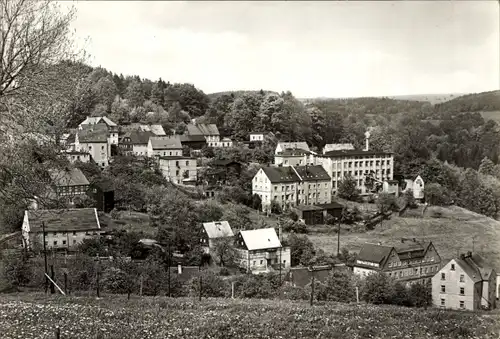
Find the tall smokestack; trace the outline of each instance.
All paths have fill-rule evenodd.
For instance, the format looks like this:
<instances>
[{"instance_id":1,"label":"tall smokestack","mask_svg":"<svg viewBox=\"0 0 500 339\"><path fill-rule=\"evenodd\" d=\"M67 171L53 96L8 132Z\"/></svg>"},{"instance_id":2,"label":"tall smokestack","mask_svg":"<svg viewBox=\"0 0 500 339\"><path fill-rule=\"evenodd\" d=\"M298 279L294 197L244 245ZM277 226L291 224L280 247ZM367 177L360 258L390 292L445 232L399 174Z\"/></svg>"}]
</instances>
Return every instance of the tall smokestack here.
<instances>
[{"instance_id":1,"label":"tall smokestack","mask_svg":"<svg viewBox=\"0 0 500 339\"><path fill-rule=\"evenodd\" d=\"M370 132L368 131L366 132L365 133L365 151L369 151L369 144Z\"/></svg>"}]
</instances>

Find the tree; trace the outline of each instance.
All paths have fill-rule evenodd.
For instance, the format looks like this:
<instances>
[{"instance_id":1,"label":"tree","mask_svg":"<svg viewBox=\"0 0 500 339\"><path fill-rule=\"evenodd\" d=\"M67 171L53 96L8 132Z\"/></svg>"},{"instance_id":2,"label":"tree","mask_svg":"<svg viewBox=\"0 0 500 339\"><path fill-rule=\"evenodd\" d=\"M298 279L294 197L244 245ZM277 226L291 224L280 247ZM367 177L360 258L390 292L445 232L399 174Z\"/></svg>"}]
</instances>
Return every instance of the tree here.
<instances>
[{"instance_id":1,"label":"tree","mask_svg":"<svg viewBox=\"0 0 500 339\"><path fill-rule=\"evenodd\" d=\"M439 184L437 183L428 183L427 185L426 183L424 190L425 198L426 202L432 205L443 205L447 203L448 202L446 190Z\"/></svg>"},{"instance_id":2,"label":"tree","mask_svg":"<svg viewBox=\"0 0 500 339\"><path fill-rule=\"evenodd\" d=\"M389 277L383 272L378 272L369 274L366 278L362 296L365 301L369 303L378 304L387 304L391 302L392 289Z\"/></svg>"},{"instance_id":3,"label":"tree","mask_svg":"<svg viewBox=\"0 0 500 339\"><path fill-rule=\"evenodd\" d=\"M356 186L356 182L353 177L349 174L348 173L340 182L338 188L338 196L341 198L353 201L357 201L359 198L359 191Z\"/></svg>"},{"instance_id":4,"label":"tree","mask_svg":"<svg viewBox=\"0 0 500 339\"><path fill-rule=\"evenodd\" d=\"M324 283L325 287L325 299L328 300L340 302L350 302L355 301L355 288L352 282L351 275L350 273L333 270L330 273L328 277Z\"/></svg>"},{"instance_id":5,"label":"tree","mask_svg":"<svg viewBox=\"0 0 500 339\"><path fill-rule=\"evenodd\" d=\"M430 284L420 283L411 284L410 293L411 300L413 305L417 307L426 307L432 305L432 288Z\"/></svg>"},{"instance_id":6,"label":"tree","mask_svg":"<svg viewBox=\"0 0 500 339\"><path fill-rule=\"evenodd\" d=\"M233 237L227 236L215 239L215 245L213 249L213 254L218 263L222 266L228 267L234 266L236 261L237 253L234 246L234 241Z\"/></svg>"},{"instance_id":7,"label":"tree","mask_svg":"<svg viewBox=\"0 0 500 339\"><path fill-rule=\"evenodd\" d=\"M17 287L23 286L30 282L32 278L33 273L28 261L27 257L23 255L9 255L3 259L3 275L10 286Z\"/></svg>"},{"instance_id":8,"label":"tree","mask_svg":"<svg viewBox=\"0 0 500 339\"><path fill-rule=\"evenodd\" d=\"M315 256L314 246L312 242L305 236L296 235L292 233L288 237L286 241L289 246L290 246L291 250L291 262L292 266L301 265L308 266L310 261Z\"/></svg>"},{"instance_id":9,"label":"tree","mask_svg":"<svg viewBox=\"0 0 500 339\"><path fill-rule=\"evenodd\" d=\"M260 196L258 194L254 194L252 197L252 208L259 211L262 209L262 202Z\"/></svg>"},{"instance_id":10,"label":"tree","mask_svg":"<svg viewBox=\"0 0 500 339\"><path fill-rule=\"evenodd\" d=\"M145 98L144 91L142 87L142 83L135 79L131 81L126 90L125 97L128 101L130 107L134 108L143 105Z\"/></svg>"},{"instance_id":11,"label":"tree","mask_svg":"<svg viewBox=\"0 0 500 339\"><path fill-rule=\"evenodd\" d=\"M405 205L406 205L410 208L416 208L417 205L414 196L413 191L410 189L408 189L408 190L404 192L403 197Z\"/></svg>"},{"instance_id":12,"label":"tree","mask_svg":"<svg viewBox=\"0 0 500 339\"><path fill-rule=\"evenodd\" d=\"M391 302L396 305L405 306L411 306L412 302L410 294L408 290L404 284L398 281L396 281L393 286L393 293L391 297Z\"/></svg>"},{"instance_id":13,"label":"tree","mask_svg":"<svg viewBox=\"0 0 500 339\"><path fill-rule=\"evenodd\" d=\"M495 166L493 162L487 157L484 157L481 162L479 168L479 173L489 175L495 175Z\"/></svg>"},{"instance_id":14,"label":"tree","mask_svg":"<svg viewBox=\"0 0 500 339\"><path fill-rule=\"evenodd\" d=\"M100 78L97 82L93 87L93 89L99 102L104 105L106 112L111 112L111 106L117 94L118 96L118 89L111 76L110 76Z\"/></svg>"},{"instance_id":15,"label":"tree","mask_svg":"<svg viewBox=\"0 0 500 339\"><path fill-rule=\"evenodd\" d=\"M396 201L394 195L386 193L380 193L378 197L376 202L379 212L384 214L392 210L398 209L397 208Z\"/></svg>"},{"instance_id":16,"label":"tree","mask_svg":"<svg viewBox=\"0 0 500 339\"><path fill-rule=\"evenodd\" d=\"M282 213L282 209L280 205L275 201L273 200L271 203L271 213L275 214L279 214L278 215Z\"/></svg>"}]
</instances>

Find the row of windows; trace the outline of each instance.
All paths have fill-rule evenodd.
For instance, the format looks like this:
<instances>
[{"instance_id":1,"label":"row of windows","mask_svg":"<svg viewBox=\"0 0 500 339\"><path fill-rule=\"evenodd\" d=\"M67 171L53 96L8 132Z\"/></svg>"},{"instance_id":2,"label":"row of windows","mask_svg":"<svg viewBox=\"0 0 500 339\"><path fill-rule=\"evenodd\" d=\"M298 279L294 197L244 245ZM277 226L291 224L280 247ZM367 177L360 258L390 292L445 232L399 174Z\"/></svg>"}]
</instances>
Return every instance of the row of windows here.
<instances>
[{"instance_id":1,"label":"row of windows","mask_svg":"<svg viewBox=\"0 0 500 339\"><path fill-rule=\"evenodd\" d=\"M427 262L434 262L435 258L434 256L433 256L428 259L430 260L425 259L425 258L421 260L406 260L395 262L394 263L390 262L388 265L388 267L395 267L406 266L409 264L418 264Z\"/></svg>"},{"instance_id":2,"label":"row of windows","mask_svg":"<svg viewBox=\"0 0 500 339\"><path fill-rule=\"evenodd\" d=\"M270 259L270 264L276 263L274 264L279 264L279 259ZM258 261L254 260L253 261L253 266L256 266L256 262ZM264 261L265 260L260 260L260 265L263 265ZM283 260L282 263L285 264L286 264L286 260Z\"/></svg>"},{"instance_id":3,"label":"row of windows","mask_svg":"<svg viewBox=\"0 0 500 339\"><path fill-rule=\"evenodd\" d=\"M67 236L70 232L51 232L53 236L57 236L59 235L63 236ZM73 236L76 236L78 232L74 231L72 233ZM97 235L97 232L93 230L92 235ZM88 232L85 232L85 235L90 235L90 232L86 231ZM45 232L45 236L48 236L49 234L49 232Z\"/></svg>"},{"instance_id":4,"label":"row of windows","mask_svg":"<svg viewBox=\"0 0 500 339\"><path fill-rule=\"evenodd\" d=\"M57 246L58 245L58 241L56 240L53 241L53 246ZM62 245L66 245L67 243L66 239L65 241L64 239L62 242ZM73 239L73 245L77 243L76 239ZM46 246L50 246L49 245L48 241L45 242Z\"/></svg>"},{"instance_id":5,"label":"row of windows","mask_svg":"<svg viewBox=\"0 0 500 339\"><path fill-rule=\"evenodd\" d=\"M84 193L87 191L88 187L88 185L84 185L80 186L59 186L58 189L59 193Z\"/></svg>"},{"instance_id":6,"label":"row of windows","mask_svg":"<svg viewBox=\"0 0 500 339\"><path fill-rule=\"evenodd\" d=\"M180 151L174 151L176 152L169 151L168 154L169 152L168 156L181 156ZM165 151L163 151L163 156L167 156L167 152ZM157 151L157 155L161 155L161 151Z\"/></svg>"},{"instance_id":7,"label":"row of windows","mask_svg":"<svg viewBox=\"0 0 500 339\"><path fill-rule=\"evenodd\" d=\"M435 272L439 271L437 266L430 266L432 267L428 267L422 268L423 267L418 268L401 270L402 271L388 272L389 276L398 277L418 275L426 274Z\"/></svg>"},{"instance_id":8,"label":"row of windows","mask_svg":"<svg viewBox=\"0 0 500 339\"><path fill-rule=\"evenodd\" d=\"M460 287L460 291L459 294L461 295L465 295L465 287ZM446 293L446 287L445 285L441 285L441 293Z\"/></svg>"},{"instance_id":9,"label":"row of windows","mask_svg":"<svg viewBox=\"0 0 500 339\"><path fill-rule=\"evenodd\" d=\"M446 307L446 300L443 298L441 298L440 302L440 306L442 307ZM459 308L464 309L465 307L465 302L464 300L460 300L459 303Z\"/></svg>"},{"instance_id":10,"label":"row of windows","mask_svg":"<svg viewBox=\"0 0 500 339\"><path fill-rule=\"evenodd\" d=\"M464 274L460 274L459 279L460 282L465 282L465 278ZM441 275L441 280L446 280L446 273L442 272Z\"/></svg>"}]
</instances>

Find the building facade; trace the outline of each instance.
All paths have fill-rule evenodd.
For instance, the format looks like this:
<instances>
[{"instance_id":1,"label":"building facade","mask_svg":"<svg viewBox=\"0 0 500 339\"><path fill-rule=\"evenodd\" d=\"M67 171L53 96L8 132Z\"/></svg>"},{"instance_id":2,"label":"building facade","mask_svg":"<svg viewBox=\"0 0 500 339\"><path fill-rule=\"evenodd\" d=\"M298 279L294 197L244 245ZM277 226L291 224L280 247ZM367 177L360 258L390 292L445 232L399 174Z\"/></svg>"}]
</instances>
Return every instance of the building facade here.
<instances>
[{"instance_id":1,"label":"building facade","mask_svg":"<svg viewBox=\"0 0 500 339\"><path fill-rule=\"evenodd\" d=\"M228 239L233 240L234 234L228 222L226 221L217 221L211 222L203 223L203 228L201 242L203 248L205 252L209 254L213 251L217 244L217 242L223 239Z\"/></svg>"},{"instance_id":2,"label":"building facade","mask_svg":"<svg viewBox=\"0 0 500 339\"><path fill-rule=\"evenodd\" d=\"M265 132L250 132L249 135L249 141L252 142L260 142L264 141L265 137L268 134Z\"/></svg>"},{"instance_id":3,"label":"building facade","mask_svg":"<svg viewBox=\"0 0 500 339\"><path fill-rule=\"evenodd\" d=\"M68 150L70 151L63 151L70 163L74 163L78 161L83 162L81 163L86 163L90 162L91 158L91 157L89 153L76 151Z\"/></svg>"},{"instance_id":4,"label":"building facade","mask_svg":"<svg viewBox=\"0 0 500 339\"><path fill-rule=\"evenodd\" d=\"M182 157L182 147L181 142L179 136L164 136L162 137L150 137L148 142L147 153L149 157L161 156L168 157Z\"/></svg>"},{"instance_id":5,"label":"building facade","mask_svg":"<svg viewBox=\"0 0 500 339\"><path fill-rule=\"evenodd\" d=\"M196 182L197 178L197 171L196 158L187 157L179 156L160 156L158 160L159 168L163 175L167 180L176 184L192 184Z\"/></svg>"},{"instance_id":6,"label":"building facade","mask_svg":"<svg viewBox=\"0 0 500 339\"><path fill-rule=\"evenodd\" d=\"M365 243L360 252L353 267L354 274L364 277L375 272L383 272L395 280L411 283L415 282L430 283L432 278L441 267L441 259L432 242L421 242L414 239L402 239L400 244L396 246L384 246L381 244L375 244Z\"/></svg>"},{"instance_id":7,"label":"building facade","mask_svg":"<svg viewBox=\"0 0 500 339\"><path fill-rule=\"evenodd\" d=\"M454 258L441 268L432 279L432 294L433 304L437 307L453 309L457 309L478 310L482 308L491 309L496 308L496 273L492 268L487 266L481 257L468 251L468 254L463 254L458 258Z\"/></svg>"},{"instance_id":8,"label":"building facade","mask_svg":"<svg viewBox=\"0 0 500 339\"><path fill-rule=\"evenodd\" d=\"M85 128L85 125L88 125L105 124L109 133L108 136L108 143L111 145L118 145L119 141L119 136L118 125L107 117L103 116L104 117L88 117L79 125L79 129Z\"/></svg>"},{"instance_id":9,"label":"building facade","mask_svg":"<svg viewBox=\"0 0 500 339\"><path fill-rule=\"evenodd\" d=\"M185 135L194 136L200 136L200 135L204 136L208 145L210 146L220 141L220 132L215 124L199 124L195 122L187 125Z\"/></svg>"},{"instance_id":10,"label":"building facade","mask_svg":"<svg viewBox=\"0 0 500 339\"><path fill-rule=\"evenodd\" d=\"M111 148L108 139L108 132L106 128L101 127L104 125L95 124L97 125L83 125L82 129L78 130L75 136L75 149L76 151L90 154L91 158L96 164L102 168L108 166L111 153Z\"/></svg>"},{"instance_id":11,"label":"building facade","mask_svg":"<svg viewBox=\"0 0 500 339\"><path fill-rule=\"evenodd\" d=\"M45 231L45 243L47 249L62 250L72 250L85 239L100 235L102 231L97 211L95 208L84 208L80 209L54 210L39 210L33 211L29 210L25 211L22 228L23 245L30 250L38 250L43 249L43 228Z\"/></svg>"},{"instance_id":12,"label":"building facade","mask_svg":"<svg viewBox=\"0 0 500 339\"><path fill-rule=\"evenodd\" d=\"M274 165L286 167L287 166L295 166L314 165L314 155L307 151L300 149L288 149L274 155Z\"/></svg>"},{"instance_id":13,"label":"building facade","mask_svg":"<svg viewBox=\"0 0 500 339\"><path fill-rule=\"evenodd\" d=\"M237 234L235 242L239 266L243 269L254 274L267 273L279 270L281 265L282 270L289 268L291 264L291 254L290 247L283 247L274 228L267 228L261 229L241 231Z\"/></svg>"},{"instance_id":14,"label":"building facade","mask_svg":"<svg viewBox=\"0 0 500 339\"><path fill-rule=\"evenodd\" d=\"M51 178L53 189L57 197L64 197L68 198L71 203L73 198L79 196L81 197L86 196L89 189L90 184L89 182L81 170L77 168L68 168L65 170L52 170L48 172Z\"/></svg>"},{"instance_id":15,"label":"building facade","mask_svg":"<svg viewBox=\"0 0 500 339\"><path fill-rule=\"evenodd\" d=\"M127 132L121 137L119 146L123 153L127 155L144 156L148 156L148 148L149 138L157 136L153 132L149 131L145 131L133 130L134 131Z\"/></svg>"},{"instance_id":16,"label":"building facade","mask_svg":"<svg viewBox=\"0 0 500 339\"><path fill-rule=\"evenodd\" d=\"M278 142L277 146L275 150L275 155L280 154L280 153L285 151L286 150L293 150L300 149L305 151L310 152L310 151L309 147L306 142Z\"/></svg>"}]
</instances>

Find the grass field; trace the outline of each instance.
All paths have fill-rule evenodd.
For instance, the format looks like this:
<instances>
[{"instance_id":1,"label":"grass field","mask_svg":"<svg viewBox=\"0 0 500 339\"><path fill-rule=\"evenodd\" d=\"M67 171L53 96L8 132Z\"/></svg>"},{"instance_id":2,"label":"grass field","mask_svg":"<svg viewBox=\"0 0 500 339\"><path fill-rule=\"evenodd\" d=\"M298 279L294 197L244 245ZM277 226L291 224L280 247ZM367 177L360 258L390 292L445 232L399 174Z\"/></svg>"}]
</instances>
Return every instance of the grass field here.
<instances>
[{"instance_id":1,"label":"grass field","mask_svg":"<svg viewBox=\"0 0 500 339\"><path fill-rule=\"evenodd\" d=\"M128 302L125 296L105 296L101 299L78 297L50 296L23 293L25 294L0 296L0 326L2 339L32 338L55 338L54 332L56 325L60 330L60 338L82 339L177 338L348 338L498 338L500 331L500 313L446 311L434 309L424 310L385 306L325 303L311 307L307 302L298 302L271 300L209 299L198 300L191 298L170 299L161 297L134 297Z\"/></svg>"},{"instance_id":2,"label":"grass field","mask_svg":"<svg viewBox=\"0 0 500 339\"><path fill-rule=\"evenodd\" d=\"M414 211L410 211L406 217L399 217L395 215L389 220L383 221L382 225L378 225L375 230L364 233L351 233L347 231L341 234L341 248L345 247L351 251L359 251L364 242L381 242L385 244L396 244L403 237L418 238L432 241L441 257L445 260L456 256L458 252L472 251L474 244L474 251L481 255L499 270L500 266L500 222L458 207L453 206L448 208L434 207L429 207L422 218L421 209ZM337 236L333 234L320 234L310 233L309 237L315 245L330 253L337 253ZM435 217L436 213L440 213L441 217Z\"/></svg>"},{"instance_id":3,"label":"grass field","mask_svg":"<svg viewBox=\"0 0 500 339\"><path fill-rule=\"evenodd\" d=\"M481 112L481 116L486 120L488 120L490 119L500 124L500 111L490 111L486 112Z\"/></svg>"}]
</instances>

